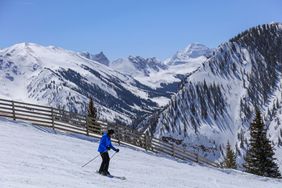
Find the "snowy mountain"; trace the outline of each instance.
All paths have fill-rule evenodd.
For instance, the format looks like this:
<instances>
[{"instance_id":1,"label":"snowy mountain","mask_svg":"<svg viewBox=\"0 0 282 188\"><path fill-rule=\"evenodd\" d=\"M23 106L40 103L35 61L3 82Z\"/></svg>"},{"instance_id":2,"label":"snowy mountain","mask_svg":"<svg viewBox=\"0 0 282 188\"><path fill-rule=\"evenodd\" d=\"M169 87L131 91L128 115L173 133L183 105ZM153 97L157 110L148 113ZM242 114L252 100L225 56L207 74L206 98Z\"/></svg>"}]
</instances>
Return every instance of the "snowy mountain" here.
<instances>
[{"instance_id":1,"label":"snowy mountain","mask_svg":"<svg viewBox=\"0 0 282 188\"><path fill-rule=\"evenodd\" d=\"M99 115L101 119L105 119L111 121L120 121L129 124L138 116L153 112L157 108L157 104L148 98L154 90L140 83L131 77L118 72L96 61L91 60L92 56L87 58L78 53L52 46L46 47L30 43L22 43L0 50L0 81L1 86L0 97L17 100L45 104L64 109L84 113L88 103L88 96L92 96L100 113Z\"/></svg>"},{"instance_id":2,"label":"snowy mountain","mask_svg":"<svg viewBox=\"0 0 282 188\"><path fill-rule=\"evenodd\" d=\"M191 150L198 151L203 155L213 160L222 161L223 155L228 140L237 154L238 162L242 162L245 151L248 146L249 132L249 126L254 114L254 108L257 107L262 111L268 130L268 135L277 150L277 157L281 163L282 158L281 154L282 138L282 82L281 78L282 70L282 24L275 23L258 26L243 32L217 48L212 56L205 62L192 74L188 76L182 88L172 98L169 103L163 111L146 120L146 123L151 122L151 131L154 135L170 142L174 142L185 146Z\"/></svg>"},{"instance_id":3,"label":"snowy mountain","mask_svg":"<svg viewBox=\"0 0 282 188\"><path fill-rule=\"evenodd\" d=\"M202 57L208 58L212 55L213 51L214 50L210 49L204 45L202 44L197 43L193 43L191 44L190 44L185 48L182 50L178 51L175 55L170 58L166 59L164 62L164 64L169 65L176 65L188 63L194 59L199 58L204 58Z\"/></svg>"},{"instance_id":4,"label":"snowy mountain","mask_svg":"<svg viewBox=\"0 0 282 188\"><path fill-rule=\"evenodd\" d=\"M101 52L97 54L93 55L88 52L80 52L82 53L78 53L82 56L88 59L98 62L107 66L109 66L110 62L108 58L105 56L103 52Z\"/></svg>"},{"instance_id":5,"label":"snowy mountain","mask_svg":"<svg viewBox=\"0 0 282 188\"><path fill-rule=\"evenodd\" d=\"M167 66L155 58L143 58L139 56L134 57L130 56L126 59L120 59L109 64L109 60L102 52L95 55L85 52L79 53L52 46L46 47L31 43L22 43L0 50L0 71L1 87L5 89L0 91L0 97L18 100L45 104L77 112L85 113L89 95L93 96L95 102L101 113L100 118L110 121L118 121L128 124L153 112L160 106L166 105L171 95L179 89L179 85L185 74L189 73L197 69L206 58L200 57L193 60L186 64L174 65Z\"/></svg>"},{"instance_id":6,"label":"snowy mountain","mask_svg":"<svg viewBox=\"0 0 282 188\"><path fill-rule=\"evenodd\" d=\"M34 126L26 123L10 121L0 118L0 135L1 139L0 146L0 187L26 188L38 187L43 188L59 188L63 187L72 188L89 188L104 187L127 188L147 188L156 187L169 188L173 187L182 188L192 187L209 188L232 188L236 187L245 188L263 188L267 187L276 188L280 188L282 184L281 180L256 176L238 171L234 170L225 170L206 167L191 163L179 162L169 157L158 155L124 146L117 146L121 150L111 159L109 172L116 178L110 178L98 175L95 171L99 168L101 161L100 156L82 169L81 166L99 154L96 150L98 146L98 140L79 135L67 135L57 131L55 132L51 129ZM126 180L118 179L125 176ZM109 151L110 156L114 154Z\"/></svg>"},{"instance_id":7,"label":"snowy mountain","mask_svg":"<svg viewBox=\"0 0 282 188\"><path fill-rule=\"evenodd\" d=\"M201 44L195 44L197 43L189 45L184 49L176 53L175 55L163 62L160 61L155 58L143 58L139 56L136 57L130 56L126 59L121 58L111 63L110 67L123 73L130 75L143 84L155 90L158 94L158 96L151 98L154 101L163 106L167 104L172 94L176 93L182 80L188 75L200 67L201 64L209 58L212 53L212 50Z\"/></svg>"},{"instance_id":8,"label":"snowy mountain","mask_svg":"<svg viewBox=\"0 0 282 188\"><path fill-rule=\"evenodd\" d=\"M167 67L155 58L144 58L139 56L133 57L135 56L130 56L127 58L121 58L116 60L111 63L110 62L110 67L122 73L134 76L148 76L151 74L153 74L160 71L160 70L164 70L168 68Z\"/></svg>"}]
</instances>

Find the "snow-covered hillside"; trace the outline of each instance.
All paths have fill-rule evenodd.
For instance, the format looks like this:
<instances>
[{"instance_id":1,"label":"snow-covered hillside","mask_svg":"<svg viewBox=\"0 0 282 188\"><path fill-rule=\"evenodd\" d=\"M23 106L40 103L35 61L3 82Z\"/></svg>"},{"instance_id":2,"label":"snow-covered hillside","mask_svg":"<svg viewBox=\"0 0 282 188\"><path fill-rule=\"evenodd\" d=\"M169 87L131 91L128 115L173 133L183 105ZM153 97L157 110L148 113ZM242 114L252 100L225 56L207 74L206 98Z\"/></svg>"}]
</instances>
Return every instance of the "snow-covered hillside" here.
<instances>
[{"instance_id":1,"label":"snow-covered hillside","mask_svg":"<svg viewBox=\"0 0 282 188\"><path fill-rule=\"evenodd\" d=\"M249 126L252 119L255 106L259 107L263 114L268 130L269 137L277 149L277 157L281 162L282 158L281 153L282 147L282 128L281 123L282 119L282 83L281 79L282 69L282 25L277 23L255 27L243 32L229 41L221 45L213 52L213 56L208 59L197 71L189 76L182 88L171 100L168 105L158 117L155 125L152 125L153 131L155 135L167 141L180 143L192 150L198 151L203 155L213 160L222 160L226 145L229 140L237 154L238 162L242 162L246 148L248 147L249 131Z\"/></svg>"},{"instance_id":2,"label":"snow-covered hillside","mask_svg":"<svg viewBox=\"0 0 282 188\"><path fill-rule=\"evenodd\" d=\"M112 121L120 121L129 124L138 116L150 113L157 107L157 103L150 100L149 97L154 90L142 84L130 76L118 72L96 61L92 60L96 58L104 59L102 54L96 56L84 55L53 46L46 47L31 43L22 43L0 50L0 97L16 100L39 103L77 112L85 112L88 101L88 96L92 96L98 108L100 118Z\"/></svg>"},{"instance_id":3,"label":"snow-covered hillside","mask_svg":"<svg viewBox=\"0 0 282 188\"><path fill-rule=\"evenodd\" d=\"M81 136L80 140L78 135L67 136L59 132L55 133L51 130L45 128L32 126L26 123L16 122L0 118L0 136L1 140L0 145L0 187L7 188L59 188L63 187L74 188L101 188L105 187L128 188L147 188L154 187L169 188L173 187L182 188L239 188L266 188L264 187L279 188L282 186L282 180L260 177L233 170L223 170L205 167L194 164L179 162L169 158L126 147L120 147L120 152L116 154L110 163L110 171L114 176L126 177L126 180L104 177L99 175L95 172L99 167L101 160L99 158L82 169L81 166L92 158L97 155L97 150L98 142L93 139Z\"/></svg>"}]
</instances>

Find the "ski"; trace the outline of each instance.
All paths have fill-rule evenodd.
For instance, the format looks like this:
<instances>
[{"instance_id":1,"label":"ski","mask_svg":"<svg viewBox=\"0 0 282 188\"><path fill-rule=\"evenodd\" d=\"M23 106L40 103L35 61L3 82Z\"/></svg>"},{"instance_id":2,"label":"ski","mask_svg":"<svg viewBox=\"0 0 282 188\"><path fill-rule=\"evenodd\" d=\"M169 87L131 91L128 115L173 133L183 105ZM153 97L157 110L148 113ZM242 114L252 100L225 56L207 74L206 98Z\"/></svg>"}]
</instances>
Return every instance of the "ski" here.
<instances>
[{"instance_id":1,"label":"ski","mask_svg":"<svg viewBox=\"0 0 282 188\"><path fill-rule=\"evenodd\" d=\"M116 176L110 175L112 179L113 178L122 180L126 180L126 177L122 176Z\"/></svg>"},{"instance_id":2,"label":"ski","mask_svg":"<svg viewBox=\"0 0 282 188\"><path fill-rule=\"evenodd\" d=\"M113 178L115 179L126 180L126 177L122 176L108 175L104 175L100 174L97 170L96 173L104 177Z\"/></svg>"}]
</instances>

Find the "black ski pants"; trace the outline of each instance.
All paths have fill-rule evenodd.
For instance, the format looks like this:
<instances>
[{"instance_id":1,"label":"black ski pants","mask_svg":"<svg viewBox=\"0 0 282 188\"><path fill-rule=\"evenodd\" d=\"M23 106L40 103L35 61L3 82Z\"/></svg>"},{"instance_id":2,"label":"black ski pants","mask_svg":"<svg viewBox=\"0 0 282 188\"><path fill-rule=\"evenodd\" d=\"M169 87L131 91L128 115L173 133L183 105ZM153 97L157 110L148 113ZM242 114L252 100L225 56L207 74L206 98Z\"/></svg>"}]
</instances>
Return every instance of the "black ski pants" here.
<instances>
[{"instance_id":1,"label":"black ski pants","mask_svg":"<svg viewBox=\"0 0 282 188\"><path fill-rule=\"evenodd\" d=\"M102 157L102 161L99 171L99 173L106 173L108 172L110 159L108 152L103 152L105 153L100 153L101 157Z\"/></svg>"}]
</instances>

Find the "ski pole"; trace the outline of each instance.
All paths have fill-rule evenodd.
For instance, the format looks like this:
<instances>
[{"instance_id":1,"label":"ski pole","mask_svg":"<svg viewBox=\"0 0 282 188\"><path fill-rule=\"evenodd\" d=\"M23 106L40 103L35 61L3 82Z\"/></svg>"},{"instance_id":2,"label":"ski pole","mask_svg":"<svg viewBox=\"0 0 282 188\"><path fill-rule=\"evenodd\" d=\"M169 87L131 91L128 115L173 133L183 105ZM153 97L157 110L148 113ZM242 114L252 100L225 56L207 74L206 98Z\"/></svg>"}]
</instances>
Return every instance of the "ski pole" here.
<instances>
[{"instance_id":1,"label":"ski pole","mask_svg":"<svg viewBox=\"0 0 282 188\"><path fill-rule=\"evenodd\" d=\"M90 163L97 158L100 154L99 154L92 159L83 165L82 168L89 164Z\"/></svg>"},{"instance_id":2,"label":"ski pole","mask_svg":"<svg viewBox=\"0 0 282 188\"><path fill-rule=\"evenodd\" d=\"M112 159L114 157L117 152L116 152L109 158Z\"/></svg>"}]
</instances>

